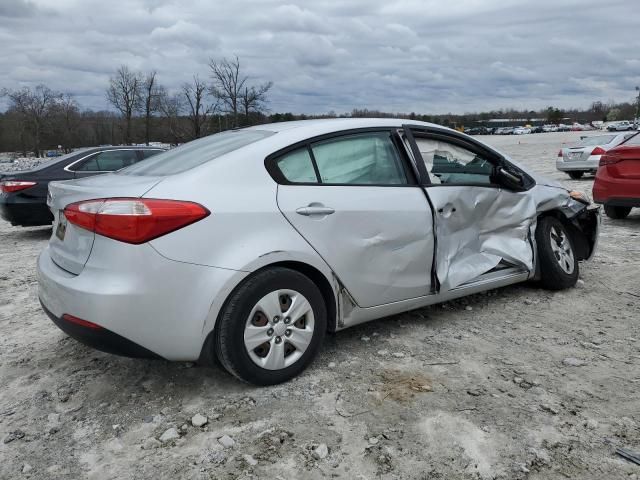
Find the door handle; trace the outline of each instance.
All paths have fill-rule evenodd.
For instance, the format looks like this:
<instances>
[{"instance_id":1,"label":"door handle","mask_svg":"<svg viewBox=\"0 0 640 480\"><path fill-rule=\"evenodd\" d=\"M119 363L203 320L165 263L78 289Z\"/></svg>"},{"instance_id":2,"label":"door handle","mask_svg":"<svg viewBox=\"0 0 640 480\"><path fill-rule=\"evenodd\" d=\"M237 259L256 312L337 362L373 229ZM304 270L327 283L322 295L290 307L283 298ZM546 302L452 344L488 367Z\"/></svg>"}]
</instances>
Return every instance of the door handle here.
<instances>
[{"instance_id":1,"label":"door handle","mask_svg":"<svg viewBox=\"0 0 640 480\"><path fill-rule=\"evenodd\" d=\"M334 213L335 211L333 208L321 206L307 206L305 207L301 207L296 209L296 213L306 216L323 215L329 215Z\"/></svg>"}]
</instances>

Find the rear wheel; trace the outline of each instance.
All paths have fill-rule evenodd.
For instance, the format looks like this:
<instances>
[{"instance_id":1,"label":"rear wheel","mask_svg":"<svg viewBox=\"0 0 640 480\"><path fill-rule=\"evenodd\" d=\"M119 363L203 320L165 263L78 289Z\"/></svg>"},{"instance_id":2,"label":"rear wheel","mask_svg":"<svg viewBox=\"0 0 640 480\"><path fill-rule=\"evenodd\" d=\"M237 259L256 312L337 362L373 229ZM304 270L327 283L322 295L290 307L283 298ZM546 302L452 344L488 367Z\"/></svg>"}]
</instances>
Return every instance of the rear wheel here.
<instances>
[{"instance_id":1,"label":"rear wheel","mask_svg":"<svg viewBox=\"0 0 640 480\"><path fill-rule=\"evenodd\" d=\"M604 209L606 214L609 218L616 219L623 219L627 217L631 211L631 207L611 206L605 205Z\"/></svg>"},{"instance_id":2,"label":"rear wheel","mask_svg":"<svg viewBox=\"0 0 640 480\"><path fill-rule=\"evenodd\" d=\"M579 273L579 266L577 261L573 242L564 224L559 220L553 217L544 217L539 219L536 231L536 239L538 251L538 259L540 267L540 281L543 287L553 290L559 290L569 288L576 284Z\"/></svg>"},{"instance_id":3,"label":"rear wheel","mask_svg":"<svg viewBox=\"0 0 640 480\"><path fill-rule=\"evenodd\" d=\"M259 272L243 283L230 297L221 314L214 338L214 348L220 363L231 373L240 379L258 385L270 385L287 381L301 372L314 358L322 342L326 328L326 309L322 295L314 283L307 277L296 271L279 267Z\"/></svg>"},{"instance_id":4,"label":"rear wheel","mask_svg":"<svg viewBox=\"0 0 640 480\"><path fill-rule=\"evenodd\" d=\"M584 172L580 171L572 171L568 172L568 176L569 175L571 179L577 179L575 180L582 178Z\"/></svg>"}]
</instances>

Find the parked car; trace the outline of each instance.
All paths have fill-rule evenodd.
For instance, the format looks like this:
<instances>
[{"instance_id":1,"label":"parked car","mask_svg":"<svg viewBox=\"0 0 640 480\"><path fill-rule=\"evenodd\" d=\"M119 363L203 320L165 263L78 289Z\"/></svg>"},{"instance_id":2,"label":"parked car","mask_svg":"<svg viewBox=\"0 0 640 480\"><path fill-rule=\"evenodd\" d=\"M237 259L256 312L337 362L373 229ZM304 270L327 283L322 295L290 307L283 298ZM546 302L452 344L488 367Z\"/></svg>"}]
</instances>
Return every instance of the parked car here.
<instances>
[{"instance_id":1,"label":"parked car","mask_svg":"<svg viewBox=\"0 0 640 480\"><path fill-rule=\"evenodd\" d=\"M494 133L495 134L504 135L508 135L513 134L514 128L512 127L498 127Z\"/></svg>"},{"instance_id":2,"label":"parked car","mask_svg":"<svg viewBox=\"0 0 640 480\"><path fill-rule=\"evenodd\" d=\"M531 129L531 133L544 133L544 129L543 126L539 125L537 126L533 126Z\"/></svg>"},{"instance_id":3,"label":"parked car","mask_svg":"<svg viewBox=\"0 0 640 480\"><path fill-rule=\"evenodd\" d=\"M635 134L633 133L614 133L612 134L584 137L574 146L561 148L558 153L556 163L557 170L565 172L573 179L578 179L582 177L584 173L596 173L602 155L612 148L620 144Z\"/></svg>"},{"instance_id":4,"label":"parked car","mask_svg":"<svg viewBox=\"0 0 640 480\"><path fill-rule=\"evenodd\" d=\"M531 133L531 129L527 127L515 127L517 128L513 129L513 134L516 135L530 134Z\"/></svg>"},{"instance_id":5,"label":"parked car","mask_svg":"<svg viewBox=\"0 0 640 480\"><path fill-rule=\"evenodd\" d=\"M616 122L608 125L607 128L608 131L629 131L634 130L634 126L632 122L626 121L619 121L621 122Z\"/></svg>"},{"instance_id":6,"label":"parked car","mask_svg":"<svg viewBox=\"0 0 640 480\"><path fill-rule=\"evenodd\" d=\"M52 224L53 216L46 204L47 190L50 181L80 178L115 171L131 165L143 159L164 151L165 149L145 147L114 147L110 146L84 149L50 160L33 169L6 173L0 172L0 217L16 226L35 226Z\"/></svg>"},{"instance_id":7,"label":"parked car","mask_svg":"<svg viewBox=\"0 0 640 480\"><path fill-rule=\"evenodd\" d=\"M622 144L608 151L601 157L593 188L594 201L604 205L605 213L612 219L622 219L628 216L632 208L640 206L640 134L636 133Z\"/></svg>"},{"instance_id":8,"label":"parked car","mask_svg":"<svg viewBox=\"0 0 640 480\"><path fill-rule=\"evenodd\" d=\"M571 130L571 126L563 124L559 124L557 127L557 131L560 132L566 132Z\"/></svg>"},{"instance_id":9,"label":"parked car","mask_svg":"<svg viewBox=\"0 0 640 480\"><path fill-rule=\"evenodd\" d=\"M542 127L544 132L546 133L551 132L557 132L558 130L558 126L554 124L547 124Z\"/></svg>"},{"instance_id":10,"label":"parked car","mask_svg":"<svg viewBox=\"0 0 640 480\"><path fill-rule=\"evenodd\" d=\"M537 279L544 288L563 289L576 284L580 261L592 256L598 231L598 207L590 205L586 196L535 175L475 138L433 124L397 119L326 119L264 125L220 133L184 145L113 174L50 184L49 204L55 215L54 233L38 260L39 297L46 312L61 329L86 344L115 353L188 361L217 359L230 373L247 382L264 385L286 381L301 372L316 355L326 331L336 331L371 320L509 284Z\"/></svg>"}]
</instances>

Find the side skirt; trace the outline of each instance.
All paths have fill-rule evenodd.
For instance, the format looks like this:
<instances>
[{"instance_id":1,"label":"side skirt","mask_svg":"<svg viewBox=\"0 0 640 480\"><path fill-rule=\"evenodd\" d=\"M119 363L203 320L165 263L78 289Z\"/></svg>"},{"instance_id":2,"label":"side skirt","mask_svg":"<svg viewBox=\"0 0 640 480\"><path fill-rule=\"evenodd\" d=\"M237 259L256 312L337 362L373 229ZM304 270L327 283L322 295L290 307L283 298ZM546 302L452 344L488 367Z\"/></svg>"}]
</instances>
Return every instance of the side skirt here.
<instances>
[{"instance_id":1,"label":"side skirt","mask_svg":"<svg viewBox=\"0 0 640 480\"><path fill-rule=\"evenodd\" d=\"M530 271L514 267L484 274L477 279L466 283L446 292L428 295L411 299L368 308L355 307L339 324L338 331L346 328L373 320L444 302L476 293L526 281L530 276Z\"/></svg>"}]
</instances>

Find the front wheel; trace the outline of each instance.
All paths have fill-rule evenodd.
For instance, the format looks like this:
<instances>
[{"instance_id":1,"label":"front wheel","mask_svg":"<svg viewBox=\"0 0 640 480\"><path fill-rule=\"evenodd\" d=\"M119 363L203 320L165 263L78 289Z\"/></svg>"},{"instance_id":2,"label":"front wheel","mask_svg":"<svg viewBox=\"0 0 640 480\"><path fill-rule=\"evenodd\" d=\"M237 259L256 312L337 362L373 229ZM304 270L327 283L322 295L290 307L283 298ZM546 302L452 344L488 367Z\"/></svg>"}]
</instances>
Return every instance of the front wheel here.
<instances>
[{"instance_id":1,"label":"front wheel","mask_svg":"<svg viewBox=\"0 0 640 480\"><path fill-rule=\"evenodd\" d=\"M271 385L287 381L302 372L314 358L323 340L327 324L325 303L320 291L308 277L294 270L278 267L261 271L253 275L231 294L218 321L213 342L216 354L221 364L232 374L244 381L258 385Z\"/></svg>"},{"instance_id":2,"label":"front wheel","mask_svg":"<svg viewBox=\"0 0 640 480\"><path fill-rule=\"evenodd\" d=\"M569 175L571 179L575 179L576 180L582 178L584 172L580 171L572 171L568 172L568 176Z\"/></svg>"},{"instance_id":3,"label":"front wheel","mask_svg":"<svg viewBox=\"0 0 640 480\"><path fill-rule=\"evenodd\" d=\"M559 290L569 288L576 284L579 273L579 266L577 261L573 242L564 224L559 220L553 217L544 217L539 219L536 231L536 239L540 269L540 281L543 287L552 290Z\"/></svg>"},{"instance_id":4,"label":"front wheel","mask_svg":"<svg viewBox=\"0 0 640 480\"><path fill-rule=\"evenodd\" d=\"M605 205L604 209L607 216L612 219L623 219L627 217L631 211L631 207L609 206Z\"/></svg>"}]
</instances>

